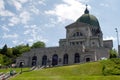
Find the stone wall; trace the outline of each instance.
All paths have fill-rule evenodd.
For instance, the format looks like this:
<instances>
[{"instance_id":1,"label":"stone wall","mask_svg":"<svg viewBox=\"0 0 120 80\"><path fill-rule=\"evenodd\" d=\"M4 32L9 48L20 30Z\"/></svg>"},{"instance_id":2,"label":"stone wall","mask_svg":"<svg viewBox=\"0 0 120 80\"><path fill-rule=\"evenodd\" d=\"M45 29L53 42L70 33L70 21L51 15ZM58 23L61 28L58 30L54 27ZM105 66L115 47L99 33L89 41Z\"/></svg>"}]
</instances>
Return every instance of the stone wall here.
<instances>
[{"instance_id":1,"label":"stone wall","mask_svg":"<svg viewBox=\"0 0 120 80\"><path fill-rule=\"evenodd\" d=\"M42 65L42 60L44 55L48 56L47 57L47 60L50 60L50 64L49 62L50 66L52 63L52 59L54 54L58 55L58 65L65 65L63 64L64 60L64 55L67 54L68 54L68 65L76 63L75 62L75 54L78 53L79 55L80 62L78 63L82 63L86 62L86 59L89 58L90 58L90 61L93 61L100 60L100 58L104 57L108 58L109 56L108 52L107 52L108 50L107 49L99 48L88 49L87 51L87 48L84 52L83 49L83 47L79 46L73 46L75 47L71 46L73 47L68 46L70 47L55 47L43 48L39 48L33 49L30 51L25 53L20 57L17 59L16 65L19 66L20 62L24 62L26 64L23 66L32 66L32 58L33 56L37 56L36 66L37 65L43 66Z\"/></svg>"}]
</instances>

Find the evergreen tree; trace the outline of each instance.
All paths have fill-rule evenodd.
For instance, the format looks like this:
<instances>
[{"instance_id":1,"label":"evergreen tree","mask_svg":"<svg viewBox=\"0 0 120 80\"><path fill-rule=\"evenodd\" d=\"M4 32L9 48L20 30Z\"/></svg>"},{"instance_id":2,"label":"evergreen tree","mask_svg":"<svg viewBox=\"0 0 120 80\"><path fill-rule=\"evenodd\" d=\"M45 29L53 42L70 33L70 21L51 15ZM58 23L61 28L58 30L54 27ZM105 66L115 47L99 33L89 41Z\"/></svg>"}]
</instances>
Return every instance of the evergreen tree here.
<instances>
[{"instance_id":1,"label":"evergreen tree","mask_svg":"<svg viewBox=\"0 0 120 80\"><path fill-rule=\"evenodd\" d=\"M6 55L7 55L7 45L5 44L2 49L1 52L1 54Z\"/></svg>"},{"instance_id":2,"label":"evergreen tree","mask_svg":"<svg viewBox=\"0 0 120 80\"><path fill-rule=\"evenodd\" d=\"M29 47L29 44L26 44L26 47Z\"/></svg>"}]
</instances>

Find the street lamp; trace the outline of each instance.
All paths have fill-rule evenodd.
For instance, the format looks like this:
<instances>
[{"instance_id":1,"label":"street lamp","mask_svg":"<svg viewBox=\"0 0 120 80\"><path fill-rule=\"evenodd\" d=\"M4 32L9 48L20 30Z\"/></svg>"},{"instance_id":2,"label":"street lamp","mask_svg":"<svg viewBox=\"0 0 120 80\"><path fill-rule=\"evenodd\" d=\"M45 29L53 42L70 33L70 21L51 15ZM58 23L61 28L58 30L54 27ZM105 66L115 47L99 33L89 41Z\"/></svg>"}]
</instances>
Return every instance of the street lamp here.
<instances>
[{"instance_id":1,"label":"street lamp","mask_svg":"<svg viewBox=\"0 0 120 80\"><path fill-rule=\"evenodd\" d=\"M117 40L118 48L119 46L119 41L118 30L116 27L115 30L117 34L116 37L117 35ZM118 49L118 56L120 56L119 52L119 47Z\"/></svg>"},{"instance_id":2,"label":"street lamp","mask_svg":"<svg viewBox=\"0 0 120 80\"><path fill-rule=\"evenodd\" d=\"M1 68L1 63L0 65L0 70Z\"/></svg>"},{"instance_id":3,"label":"street lamp","mask_svg":"<svg viewBox=\"0 0 120 80\"><path fill-rule=\"evenodd\" d=\"M48 66L49 68L50 66L51 60L49 59L47 60Z\"/></svg>"},{"instance_id":4,"label":"street lamp","mask_svg":"<svg viewBox=\"0 0 120 80\"><path fill-rule=\"evenodd\" d=\"M22 74L22 69L24 65L23 61L22 63L21 61L20 68L21 66L21 70L20 74Z\"/></svg>"}]
</instances>

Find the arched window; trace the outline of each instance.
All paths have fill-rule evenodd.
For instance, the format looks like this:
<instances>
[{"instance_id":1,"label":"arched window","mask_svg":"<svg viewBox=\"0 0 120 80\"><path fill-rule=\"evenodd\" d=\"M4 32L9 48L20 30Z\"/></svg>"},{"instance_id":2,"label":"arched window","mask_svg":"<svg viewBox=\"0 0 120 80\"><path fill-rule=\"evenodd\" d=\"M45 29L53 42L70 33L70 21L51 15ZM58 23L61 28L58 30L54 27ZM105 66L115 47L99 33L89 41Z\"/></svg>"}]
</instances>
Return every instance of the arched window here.
<instances>
[{"instance_id":1,"label":"arched window","mask_svg":"<svg viewBox=\"0 0 120 80\"><path fill-rule=\"evenodd\" d=\"M32 59L33 60L37 60L37 56L33 56Z\"/></svg>"},{"instance_id":2,"label":"arched window","mask_svg":"<svg viewBox=\"0 0 120 80\"><path fill-rule=\"evenodd\" d=\"M45 54L42 58L42 65L46 66L47 64L47 56Z\"/></svg>"},{"instance_id":3,"label":"arched window","mask_svg":"<svg viewBox=\"0 0 120 80\"><path fill-rule=\"evenodd\" d=\"M63 59L63 64L68 64L68 54L64 54Z\"/></svg>"},{"instance_id":4,"label":"arched window","mask_svg":"<svg viewBox=\"0 0 120 80\"><path fill-rule=\"evenodd\" d=\"M79 36L79 32L76 32L76 36Z\"/></svg>"},{"instance_id":5,"label":"arched window","mask_svg":"<svg viewBox=\"0 0 120 80\"><path fill-rule=\"evenodd\" d=\"M84 36L83 35L80 31L80 36Z\"/></svg>"},{"instance_id":6,"label":"arched window","mask_svg":"<svg viewBox=\"0 0 120 80\"><path fill-rule=\"evenodd\" d=\"M52 65L54 66L58 64L58 55L56 54L55 53L52 57Z\"/></svg>"},{"instance_id":7,"label":"arched window","mask_svg":"<svg viewBox=\"0 0 120 80\"><path fill-rule=\"evenodd\" d=\"M37 60L37 56L33 56L32 59L32 66L36 66Z\"/></svg>"},{"instance_id":8,"label":"arched window","mask_svg":"<svg viewBox=\"0 0 120 80\"><path fill-rule=\"evenodd\" d=\"M79 53L75 53L74 57L74 61L75 63L79 63L80 62L80 58Z\"/></svg>"},{"instance_id":9,"label":"arched window","mask_svg":"<svg viewBox=\"0 0 120 80\"><path fill-rule=\"evenodd\" d=\"M75 32L73 35L73 37L77 37L82 36L84 35L80 32Z\"/></svg>"}]
</instances>

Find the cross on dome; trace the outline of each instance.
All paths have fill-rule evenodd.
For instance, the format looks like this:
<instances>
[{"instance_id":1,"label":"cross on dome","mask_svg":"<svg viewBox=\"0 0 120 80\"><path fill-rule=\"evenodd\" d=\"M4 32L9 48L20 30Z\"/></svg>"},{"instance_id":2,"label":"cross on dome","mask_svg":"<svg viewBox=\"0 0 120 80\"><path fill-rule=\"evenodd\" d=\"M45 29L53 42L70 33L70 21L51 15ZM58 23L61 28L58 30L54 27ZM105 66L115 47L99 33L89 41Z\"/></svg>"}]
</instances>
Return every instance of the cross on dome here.
<instances>
[{"instance_id":1,"label":"cross on dome","mask_svg":"<svg viewBox=\"0 0 120 80\"><path fill-rule=\"evenodd\" d=\"M86 3L86 8L84 12L85 14L89 14L89 10L87 8L88 5Z\"/></svg>"}]
</instances>

